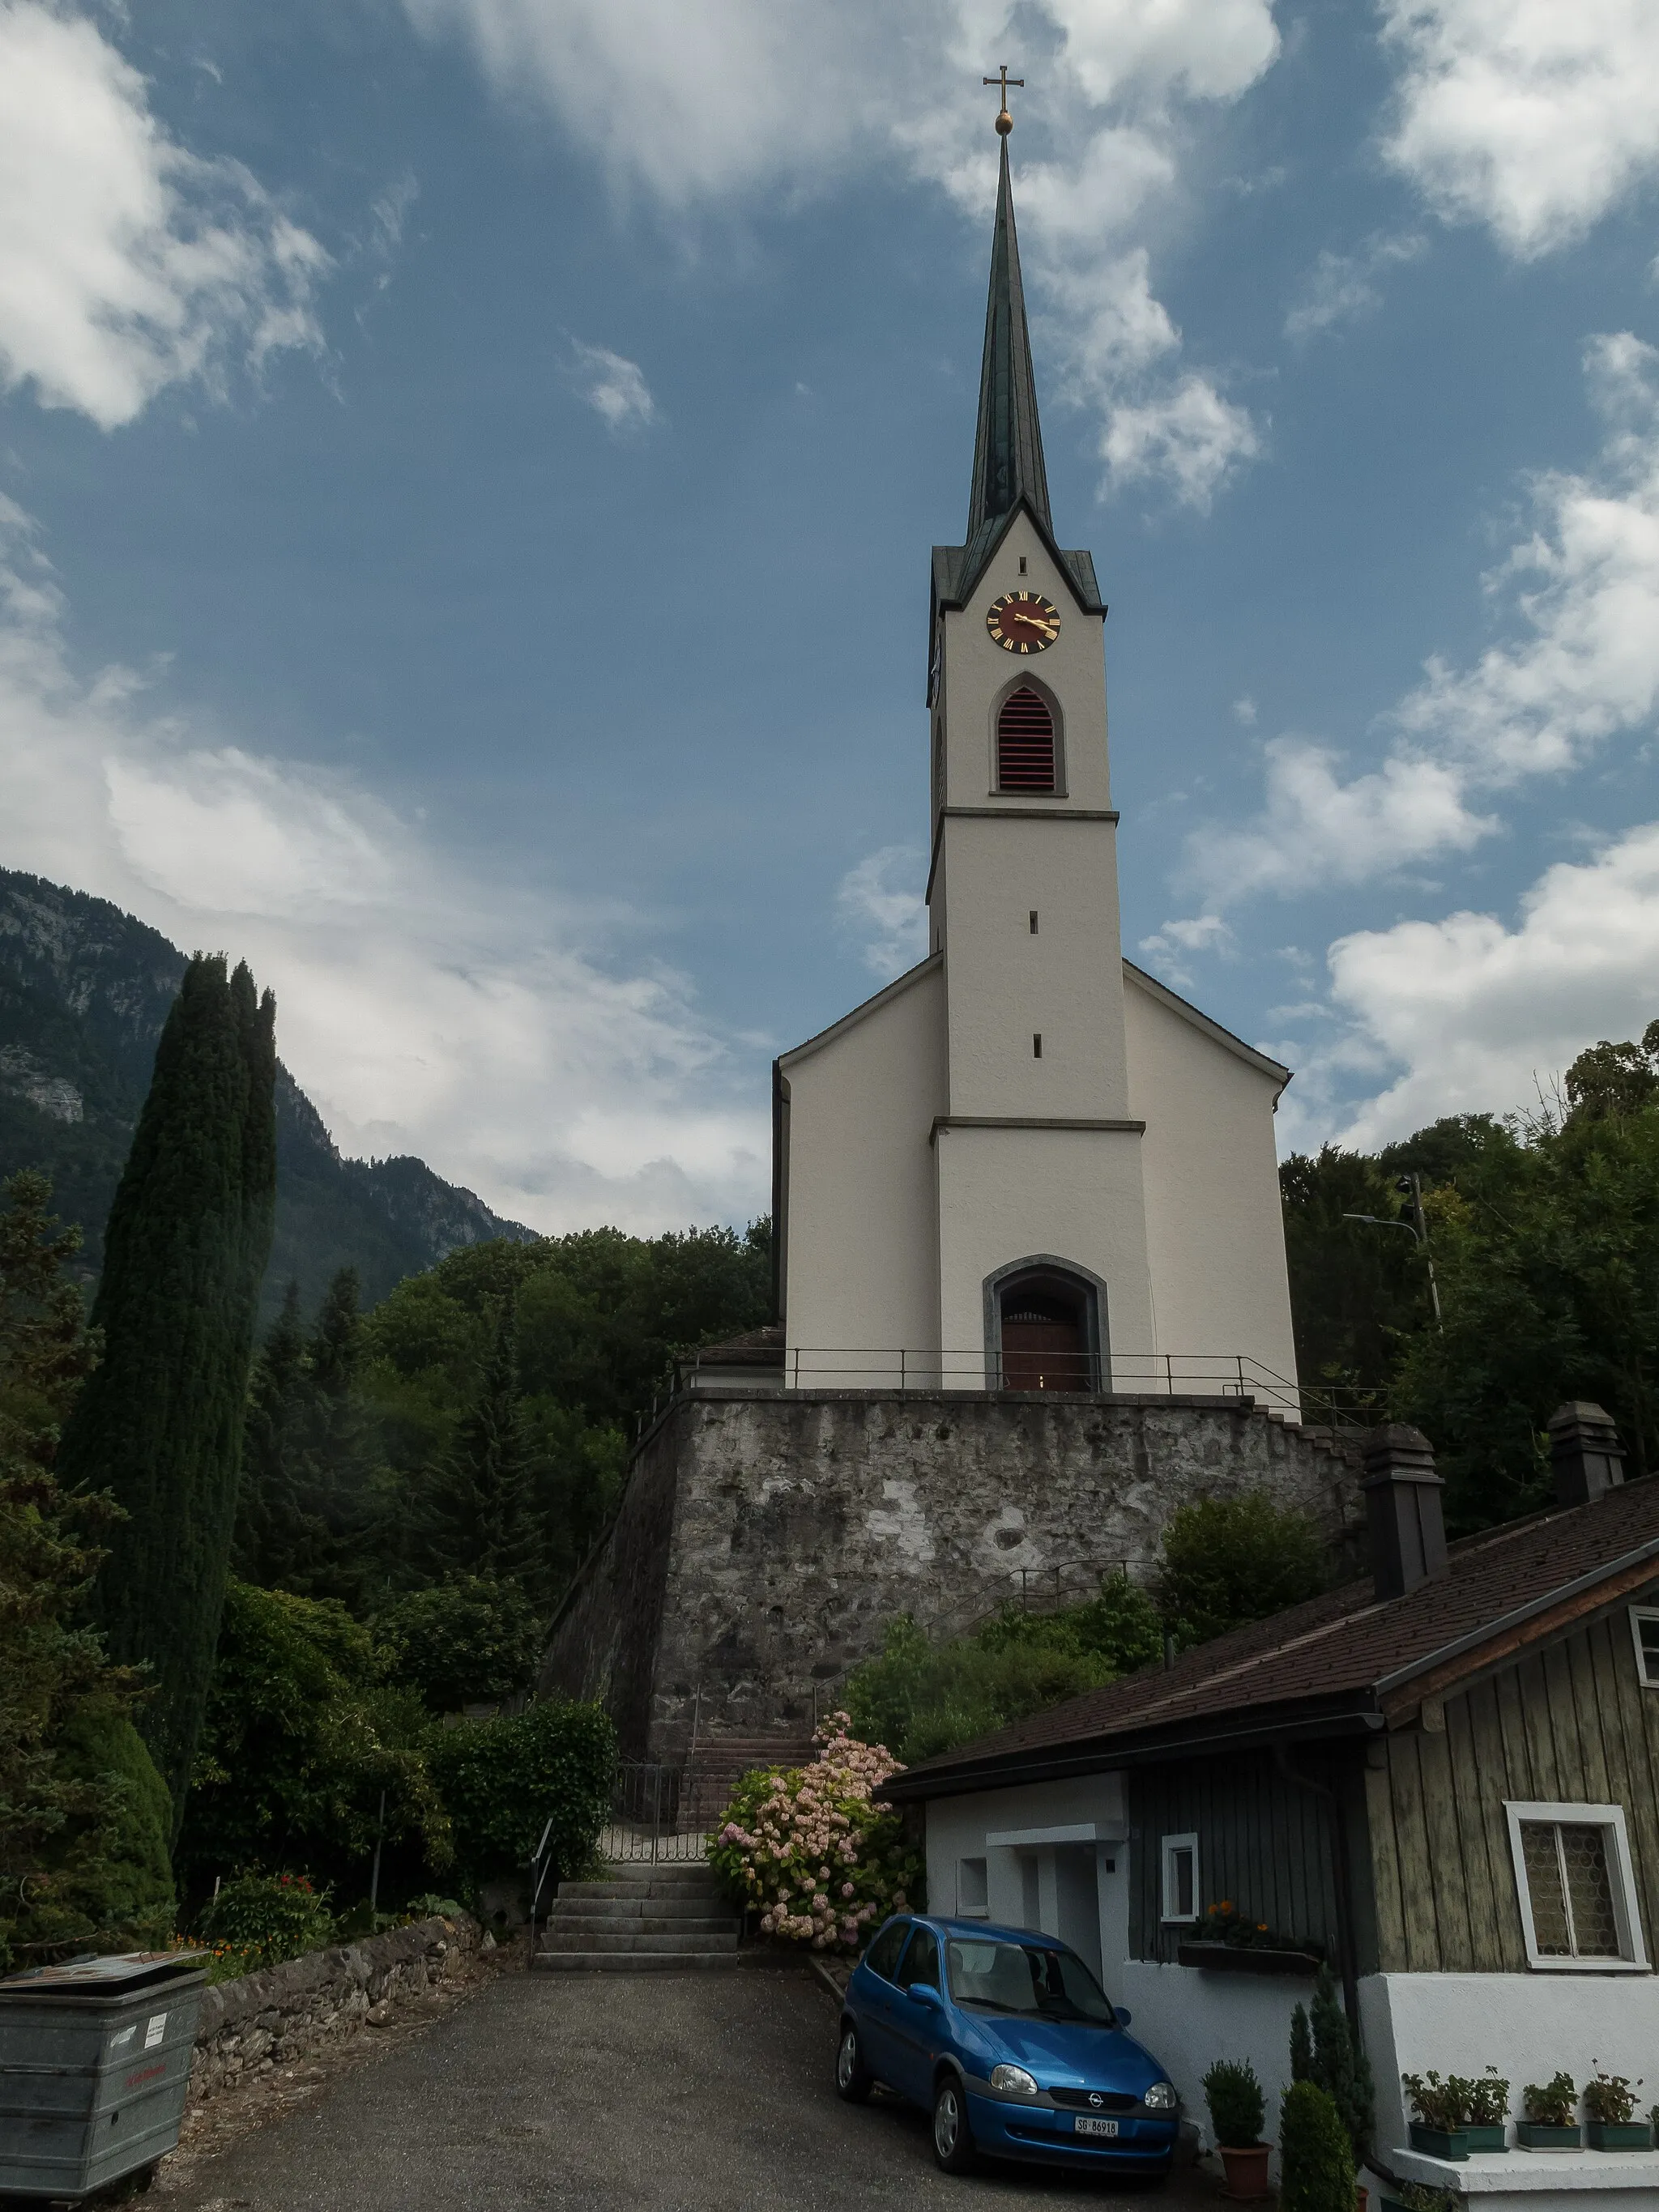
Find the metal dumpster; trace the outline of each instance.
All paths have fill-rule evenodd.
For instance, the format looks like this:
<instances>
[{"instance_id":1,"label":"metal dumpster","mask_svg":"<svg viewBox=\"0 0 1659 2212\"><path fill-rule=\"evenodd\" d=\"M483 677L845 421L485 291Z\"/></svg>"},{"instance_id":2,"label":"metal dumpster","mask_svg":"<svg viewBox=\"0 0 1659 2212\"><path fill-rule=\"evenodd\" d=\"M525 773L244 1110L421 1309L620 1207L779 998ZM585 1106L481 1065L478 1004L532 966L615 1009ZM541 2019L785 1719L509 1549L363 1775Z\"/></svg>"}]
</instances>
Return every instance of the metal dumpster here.
<instances>
[{"instance_id":1,"label":"metal dumpster","mask_svg":"<svg viewBox=\"0 0 1659 2212\"><path fill-rule=\"evenodd\" d=\"M88 1959L27 1971L0 1981L0 2201L18 2196L73 2199L152 2166L176 2142L184 2108L205 1973L201 1953L141 1953Z\"/></svg>"}]
</instances>

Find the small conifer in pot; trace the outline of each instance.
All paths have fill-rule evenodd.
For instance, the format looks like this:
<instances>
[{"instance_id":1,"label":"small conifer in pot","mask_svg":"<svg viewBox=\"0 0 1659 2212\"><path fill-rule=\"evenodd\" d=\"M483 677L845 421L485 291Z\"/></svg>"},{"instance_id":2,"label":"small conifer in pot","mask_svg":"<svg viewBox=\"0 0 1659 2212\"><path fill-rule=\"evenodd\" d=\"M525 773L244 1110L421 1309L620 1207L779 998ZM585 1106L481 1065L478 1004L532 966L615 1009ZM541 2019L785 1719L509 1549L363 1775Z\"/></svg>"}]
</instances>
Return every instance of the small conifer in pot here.
<instances>
[{"instance_id":1,"label":"small conifer in pot","mask_svg":"<svg viewBox=\"0 0 1659 2212\"><path fill-rule=\"evenodd\" d=\"M1266 2112L1264 2092L1251 2064L1224 2060L1214 2062L1202 2080L1216 2144L1226 2173L1226 2194L1231 2198L1246 2201L1264 2198L1268 2195L1267 2166L1270 2148L1261 2139Z\"/></svg>"}]
</instances>

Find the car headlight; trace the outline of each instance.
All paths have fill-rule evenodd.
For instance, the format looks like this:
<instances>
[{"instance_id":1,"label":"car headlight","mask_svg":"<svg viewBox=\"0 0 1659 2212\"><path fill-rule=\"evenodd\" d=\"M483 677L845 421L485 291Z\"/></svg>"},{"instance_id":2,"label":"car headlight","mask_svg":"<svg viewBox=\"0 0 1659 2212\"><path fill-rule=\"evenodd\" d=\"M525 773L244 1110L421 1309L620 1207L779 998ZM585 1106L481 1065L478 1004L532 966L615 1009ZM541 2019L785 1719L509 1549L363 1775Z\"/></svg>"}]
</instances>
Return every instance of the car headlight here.
<instances>
[{"instance_id":1,"label":"car headlight","mask_svg":"<svg viewBox=\"0 0 1659 2212\"><path fill-rule=\"evenodd\" d=\"M1178 2102L1177 2094L1171 2083L1167 2081L1159 2081L1147 2088L1141 2101L1149 2111L1166 2111L1174 2109Z\"/></svg>"},{"instance_id":2,"label":"car headlight","mask_svg":"<svg viewBox=\"0 0 1659 2212\"><path fill-rule=\"evenodd\" d=\"M1012 2064L1003 2063L996 2066L990 2074L989 2083L992 2090L1004 2094L1036 2094L1038 2086L1033 2075L1024 2068Z\"/></svg>"}]
</instances>

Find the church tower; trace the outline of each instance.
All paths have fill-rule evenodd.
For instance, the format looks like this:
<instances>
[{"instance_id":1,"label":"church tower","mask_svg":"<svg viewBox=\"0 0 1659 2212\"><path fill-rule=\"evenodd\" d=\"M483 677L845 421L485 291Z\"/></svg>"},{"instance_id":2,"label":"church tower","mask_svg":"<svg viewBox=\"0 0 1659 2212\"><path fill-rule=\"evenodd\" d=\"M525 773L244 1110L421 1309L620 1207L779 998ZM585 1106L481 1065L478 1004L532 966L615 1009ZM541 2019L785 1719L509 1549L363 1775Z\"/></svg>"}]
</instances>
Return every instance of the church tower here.
<instances>
[{"instance_id":1,"label":"church tower","mask_svg":"<svg viewBox=\"0 0 1659 2212\"><path fill-rule=\"evenodd\" d=\"M1271 1115L1289 1073L1122 959L1103 655L1104 606L1090 552L1061 549L1053 527L1016 232L1005 110L966 540L933 550L927 693L932 768L927 958L855 1011L776 1063L775 1218L785 1346L784 1387L1200 1391L1273 1378L1294 1413L1294 1362Z\"/></svg>"}]
</instances>

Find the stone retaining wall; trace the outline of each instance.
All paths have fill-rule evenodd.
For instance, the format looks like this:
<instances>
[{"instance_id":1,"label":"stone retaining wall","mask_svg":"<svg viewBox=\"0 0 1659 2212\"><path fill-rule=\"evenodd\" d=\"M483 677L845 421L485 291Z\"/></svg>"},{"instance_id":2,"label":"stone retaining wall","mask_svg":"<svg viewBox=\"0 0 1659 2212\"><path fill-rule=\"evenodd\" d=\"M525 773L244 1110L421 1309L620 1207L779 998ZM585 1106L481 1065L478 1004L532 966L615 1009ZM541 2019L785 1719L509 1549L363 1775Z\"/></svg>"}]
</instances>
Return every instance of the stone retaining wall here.
<instances>
[{"instance_id":1,"label":"stone retaining wall","mask_svg":"<svg viewBox=\"0 0 1659 2212\"><path fill-rule=\"evenodd\" d=\"M494 1939L468 1916L434 1917L356 1943L326 1949L209 1988L204 1996L190 2084L190 2099L196 2105L254 2075L269 2072L370 2025L382 2025L398 2008L439 1984L465 1976L483 1947L494 1948Z\"/></svg>"}]
</instances>

